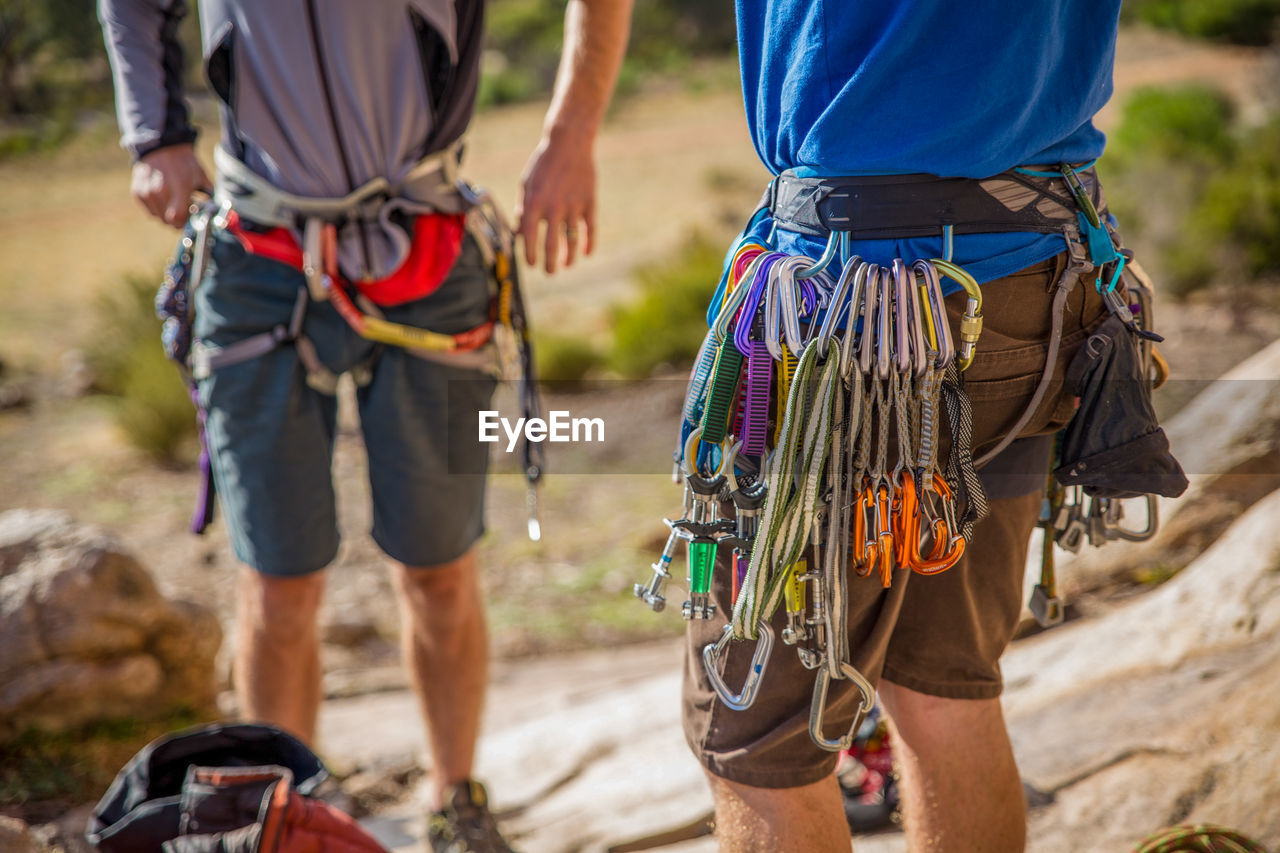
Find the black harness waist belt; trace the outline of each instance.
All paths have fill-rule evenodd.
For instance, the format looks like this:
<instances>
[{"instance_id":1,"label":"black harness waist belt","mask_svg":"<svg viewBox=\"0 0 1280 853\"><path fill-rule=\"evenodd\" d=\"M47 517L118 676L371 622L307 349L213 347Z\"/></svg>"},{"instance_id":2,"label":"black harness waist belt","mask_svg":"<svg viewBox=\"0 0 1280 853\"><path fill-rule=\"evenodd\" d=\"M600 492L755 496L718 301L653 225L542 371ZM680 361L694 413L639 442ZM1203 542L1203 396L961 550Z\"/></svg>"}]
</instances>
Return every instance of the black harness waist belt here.
<instances>
[{"instance_id":1,"label":"black harness waist belt","mask_svg":"<svg viewBox=\"0 0 1280 853\"><path fill-rule=\"evenodd\" d=\"M835 232L848 232L854 239L872 239L938 236L949 225L955 234L1022 232L1062 234L1065 228L1078 235L1077 206L1064 177L1056 171L1032 174L1011 170L986 179L946 178L924 174L822 178L800 177L789 171L781 173L771 184L762 201L781 228L819 237ZM1076 172L1098 211L1105 217L1107 208L1093 167Z\"/></svg>"}]
</instances>

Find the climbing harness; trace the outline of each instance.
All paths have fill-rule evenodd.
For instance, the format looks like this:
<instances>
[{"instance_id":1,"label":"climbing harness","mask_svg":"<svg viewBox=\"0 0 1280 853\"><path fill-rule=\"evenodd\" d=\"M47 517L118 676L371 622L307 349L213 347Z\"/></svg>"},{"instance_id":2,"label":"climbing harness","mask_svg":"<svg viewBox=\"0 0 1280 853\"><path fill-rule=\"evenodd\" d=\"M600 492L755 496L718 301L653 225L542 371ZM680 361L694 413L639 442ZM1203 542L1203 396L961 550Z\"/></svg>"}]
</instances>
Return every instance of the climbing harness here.
<instances>
[{"instance_id":1,"label":"climbing harness","mask_svg":"<svg viewBox=\"0 0 1280 853\"><path fill-rule=\"evenodd\" d=\"M328 301L356 334L377 344L397 346L418 357L515 380L523 417L541 417L528 313L519 283L513 234L490 195L457 179L455 148L425 158L396 187L379 178L340 199L305 198L283 193L222 148L215 153L220 177L212 200L195 205L156 299L166 354L183 369L200 424L203 485L191 529L201 534L213 518L213 482L204 428L205 415L195 384L218 370L292 344L305 370L307 384L319 393L336 394L338 378L320 360L303 327L309 302ZM287 322L226 346L216 347L193 337L195 291L204 276L215 234L224 231L235 237L246 250L296 267L305 277ZM427 295L441 282L458 255L465 232L475 239L494 284L487 321L462 333L446 334L387 321L380 308ZM392 216L412 218L413 239L398 227L385 230L404 239L398 249L404 262L386 279L349 282L340 275L338 261L338 226L354 219L389 223ZM523 440L522 461L528 489L529 537L539 540L538 488L546 466L541 445ZM376 346L370 359L349 371L358 386L368 384L379 350Z\"/></svg>"},{"instance_id":2,"label":"climbing harness","mask_svg":"<svg viewBox=\"0 0 1280 853\"><path fill-rule=\"evenodd\" d=\"M665 521L671 533L647 583L635 584L634 594L657 612L663 609L679 542L686 542L688 597L681 609L686 620L716 617L710 594L713 573L727 569L733 604L723 636L702 650L710 687L727 707L744 710L759 695L775 640L771 619L781 606L787 618L779 637L815 675L809 736L823 750L846 750L875 699L871 685L853 665L846 620L852 573L890 587L898 570L927 575L943 572L960 561L975 524L986 513L986 500L973 455L973 414L962 376L981 351L982 293L972 276L950 260L950 235L980 231L1034 231L1063 235L1072 259L1057 286L1049 361L1032 405L1013 432L1020 432L1045 393L1055 362L1067 297L1082 272L1098 270L1098 290L1114 291L1127 259L1114 247L1093 169L1064 166L1052 174L1019 169L982 182L915 176L821 180L783 173L764 197L777 226L828 239L819 259L777 252L771 241L739 237L708 311L709 329L691 369L674 460L684 487L684 515ZM851 239L936 235L943 231L948 258L902 259L879 265L849 254ZM846 680L858 690L862 704L848 731L833 736L824 724L831 681ZM731 642L756 642L746 681L735 693L721 673L722 659ZM1122 526L1119 504L1098 504L1097 536L1123 539L1147 533ZM965 308L954 336L944 304L944 277L965 291ZM1118 295L1107 304L1127 327L1137 322L1117 309ZM730 558L722 570L715 560L721 546Z\"/></svg>"}]
</instances>

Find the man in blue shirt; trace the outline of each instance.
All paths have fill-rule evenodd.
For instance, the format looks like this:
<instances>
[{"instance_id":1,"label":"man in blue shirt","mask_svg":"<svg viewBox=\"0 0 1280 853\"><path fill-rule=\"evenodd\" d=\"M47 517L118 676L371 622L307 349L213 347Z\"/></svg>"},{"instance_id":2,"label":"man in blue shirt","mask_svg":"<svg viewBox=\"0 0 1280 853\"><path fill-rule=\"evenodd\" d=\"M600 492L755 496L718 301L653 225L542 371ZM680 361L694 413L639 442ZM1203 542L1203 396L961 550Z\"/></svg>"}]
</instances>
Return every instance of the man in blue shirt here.
<instances>
[{"instance_id":1,"label":"man in blue shirt","mask_svg":"<svg viewBox=\"0 0 1280 853\"><path fill-rule=\"evenodd\" d=\"M1051 318L1060 292L1063 309L1056 375L1106 311L1090 277L1082 283L1069 237L1062 229L1021 227L1015 221L989 227L964 217L940 217L936 228L878 229L851 205L849 252L876 264L949 256L984 285L986 330L965 384L975 409L974 457L998 448L1007 433L1019 435L980 472L992 501L960 564L936 578L897 572L890 590L851 577L848 625L854 666L875 684L893 722L909 850L1018 851L1025 845L1025 802L1000 706L999 661L1019 618L1025 557L1050 457L1050 435L1068 420L1072 406L1057 380L1023 419L1051 350ZM784 184L819 178L900 175L962 179L946 186L1018 189L1017 180L989 181L1017 167L1040 167L1049 194L1071 199L1057 164L1070 163L1086 172L1105 144L1091 119L1109 98L1120 0L961 4L932 0L870 0L852 5L804 0L737 0L739 49L747 118L756 151L775 175L774 208L753 220L748 232L789 254L822 255L828 230L796 224L805 217L780 212ZM721 849L735 851L848 851L849 834L834 773L836 757L810 743L807 724L813 678L792 655L776 650L756 703L739 713L721 705L702 672L699 651L720 636L722 621L691 622L685 690L685 732L712 781ZM854 719L858 693L846 682L832 682L826 727L839 732ZM725 669L745 672L751 644L730 644ZM716 589L717 613L732 610L727 590ZM1102 208L1100 191L1090 173L1084 181ZM961 310L948 299L953 326ZM880 189L880 199L894 202L893 190Z\"/></svg>"}]
</instances>

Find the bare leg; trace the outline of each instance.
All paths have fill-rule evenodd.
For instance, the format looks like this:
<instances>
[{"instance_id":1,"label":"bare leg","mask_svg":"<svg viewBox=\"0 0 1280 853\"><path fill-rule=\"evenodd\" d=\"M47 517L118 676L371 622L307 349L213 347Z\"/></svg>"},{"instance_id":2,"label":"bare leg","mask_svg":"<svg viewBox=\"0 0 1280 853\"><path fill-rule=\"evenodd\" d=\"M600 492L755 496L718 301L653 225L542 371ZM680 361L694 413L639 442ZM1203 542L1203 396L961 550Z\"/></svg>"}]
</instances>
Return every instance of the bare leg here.
<instances>
[{"instance_id":1,"label":"bare leg","mask_svg":"<svg viewBox=\"0 0 1280 853\"><path fill-rule=\"evenodd\" d=\"M975 853L1006 853L1024 850L1026 839L1026 809L1023 791L998 699L964 700L939 698L882 681L879 693L893 725L893 749L900 776L908 848L913 851L963 851Z\"/></svg>"},{"instance_id":2,"label":"bare leg","mask_svg":"<svg viewBox=\"0 0 1280 853\"><path fill-rule=\"evenodd\" d=\"M708 774L715 805L717 835L722 853L848 853L851 849L850 833L844 814L841 796L834 774L816 783L794 788L770 789L742 785Z\"/></svg>"},{"instance_id":3,"label":"bare leg","mask_svg":"<svg viewBox=\"0 0 1280 853\"><path fill-rule=\"evenodd\" d=\"M403 652L424 715L433 762L435 809L440 807L439 799L444 788L471 777L487 678L488 646L482 596L478 581L476 552L472 549L455 561L430 567L408 567L395 563L395 578L400 594Z\"/></svg>"},{"instance_id":4,"label":"bare leg","mask_svg":"<svg viewBox=\"0 0 1280 853\"><path fill-rule=\"evenodd\" d=\"M287 578L264 575L246 566L241 566L237 593L237 641L234 665L234 677L241 716L245 719L264 722L280 727L310 744L314 741L317 713L321 695L321 679L317 618L325 583L323 572Z\"/></svg>"}]
</instances>

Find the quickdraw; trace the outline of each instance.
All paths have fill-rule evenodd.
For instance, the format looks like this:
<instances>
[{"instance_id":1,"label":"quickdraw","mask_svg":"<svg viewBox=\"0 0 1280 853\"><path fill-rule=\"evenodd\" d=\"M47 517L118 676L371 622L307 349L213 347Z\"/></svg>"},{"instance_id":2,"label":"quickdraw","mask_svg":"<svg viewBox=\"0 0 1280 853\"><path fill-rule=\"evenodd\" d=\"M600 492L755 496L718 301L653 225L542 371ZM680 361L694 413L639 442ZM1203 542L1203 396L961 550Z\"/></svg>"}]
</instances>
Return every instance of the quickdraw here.
<instances>
[{"instance_id":1,"label":"quickdraw","mask_svg":"<svg viewBox=\"0 0 1280 853\"><path fill-rule=\"evenodd\" d=\"M824 730L827 696L831 680L849 680L861 693L862 714L875 702L871 686L852 665L846 626L849 570L890 585L896 569L933 575L954 565L965 551L965 522L975 516L957 465L943 466L939 458L944 392L963 397L957 376L973 359L981 329L982 294L971 276L947 261L900 260L884 267L853 257L837 264L847 241L834 233L820 260L777 252L760 243L744 242L733 253L719 300L709 313L710 327L690 375L675 459L685 487L684 517L666 522L672 531L647 583L635 584L635 595L656 611L665 608L665 589L679 541L687 543L689 596L681 608L686 619L709 619L716 615L710 592L718 547L729 548L733 612L723 635L702 651L709 680L721 701L733 709L747 708L758 694L775 641L770 619L780 606L788 616L780 641L796 648L803 665L816 671L810 726L811 738L824 749L843 749L851 735L832 737ZM722 653L734 641L756 642L747 681L735 693L720 673ZM959 282L969 295L957 342L952 336L943 302L942 274ZM952 436L971 430L946 407ZM967 453L968 441L954 439L952 445ZM721 515L725 504L733 507L733 518Z\"/></svg>"}]
</instances>

